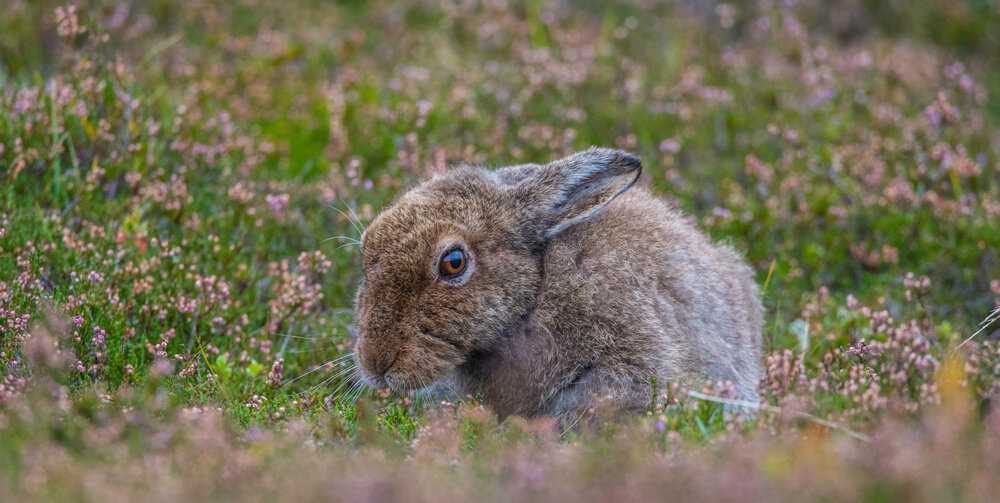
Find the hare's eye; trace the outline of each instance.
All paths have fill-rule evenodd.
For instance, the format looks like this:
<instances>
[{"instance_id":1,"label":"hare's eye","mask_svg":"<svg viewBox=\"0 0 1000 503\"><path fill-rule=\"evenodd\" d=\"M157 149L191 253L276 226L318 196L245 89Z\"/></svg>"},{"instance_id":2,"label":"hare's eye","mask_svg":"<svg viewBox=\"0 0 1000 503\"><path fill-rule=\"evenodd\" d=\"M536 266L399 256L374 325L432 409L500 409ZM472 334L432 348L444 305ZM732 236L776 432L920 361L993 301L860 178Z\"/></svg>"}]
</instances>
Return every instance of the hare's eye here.
<instances>
[{"instance_id":1,"label":"hare's eye","mask_svg":"<svg viewBox=\"0 0 1000 503\"><path fill-rule=\"evenodd\" d=\"M442 278L451 278L459 276L466 270L467 264L467 257L465 251L461 248L454 248L445 253L440 260L439 267L439 272Z\"/></svg>"}]
</instances>

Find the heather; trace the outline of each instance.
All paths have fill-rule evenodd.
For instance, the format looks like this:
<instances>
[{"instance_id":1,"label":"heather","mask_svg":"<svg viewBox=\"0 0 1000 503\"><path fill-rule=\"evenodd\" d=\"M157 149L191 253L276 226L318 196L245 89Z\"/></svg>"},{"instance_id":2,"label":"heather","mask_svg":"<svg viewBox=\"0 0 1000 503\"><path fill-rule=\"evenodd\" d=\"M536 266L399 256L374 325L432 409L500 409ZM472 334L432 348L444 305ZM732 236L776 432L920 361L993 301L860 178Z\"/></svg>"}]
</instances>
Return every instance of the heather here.
<instances>
[{"instance_id":1,"label":"heather","mask_svg":"<svg viewBox=\"0 0 1000 503\"><path fill-rule=\"evenodd\" d=\"M1000 410L1000 115L1000 7L990 2L632 2L490 1L354 2L8 0L0 14L0 489L8 500L216 500L313 499L374 500L605 500L673 495L679 499L984 500L1000 491ZM405 188L451 164L544 162L594 144L629 149L644 158L643 184L680 206L707 232L746 254L764 291L766 356L759 403L735 402L727 382L690 390L660 382L645 415L621 418L602 411L572 427L516 418L500 423L471 396L456 404L362 388L351 380L352 296L361 273L355 240L369 220Z\"/></svg>"}]
</instances>

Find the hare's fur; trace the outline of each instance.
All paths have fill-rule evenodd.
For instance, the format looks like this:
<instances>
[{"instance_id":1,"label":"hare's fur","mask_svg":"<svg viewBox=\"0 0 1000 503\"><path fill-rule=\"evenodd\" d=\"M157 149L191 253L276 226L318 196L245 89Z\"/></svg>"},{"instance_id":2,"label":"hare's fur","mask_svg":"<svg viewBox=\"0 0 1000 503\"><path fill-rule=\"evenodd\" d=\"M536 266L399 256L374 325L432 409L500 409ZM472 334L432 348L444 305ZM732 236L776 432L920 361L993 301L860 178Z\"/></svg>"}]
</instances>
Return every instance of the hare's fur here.
<instances>
[{"instance_id":1,"label":"hare's fur","mask_svg":"<svg viewBox=\"0 0 1000 503\"><path fill-rule=\"evenodd\" d=\"M729 247L714 244L675 209L640 187L631 187L641 169L637 157L611 149L592 149L546 165L523 165L493 171L462 166L412 189L376 218L363 237L362 252L365 278L356 297L360 331L355 353L362 375L371 385L410 389L441 383L461 394L480 394L499 415L551 415L570 422L593 405L596 398L608 396L623 409L639 409L651 400L653 381L700 388L706 379L732 382L741 398L755 398L760 372L762 311L759 290L742 258ZM458 245L469 251L469 267L462 279L445 281L435 275L440 253Z\"/></svg>"}]
</instances>

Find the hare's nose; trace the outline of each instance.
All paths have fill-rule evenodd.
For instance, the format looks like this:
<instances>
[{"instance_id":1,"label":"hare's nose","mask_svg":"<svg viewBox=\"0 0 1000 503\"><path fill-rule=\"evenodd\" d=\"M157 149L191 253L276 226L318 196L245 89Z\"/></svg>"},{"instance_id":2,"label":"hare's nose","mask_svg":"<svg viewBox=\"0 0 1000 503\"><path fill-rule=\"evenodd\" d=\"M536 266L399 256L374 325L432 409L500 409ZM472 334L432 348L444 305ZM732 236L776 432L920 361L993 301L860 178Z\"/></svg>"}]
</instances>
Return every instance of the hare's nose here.
<instances>
[{"instance_id":1,"label":"hare's nose","mask_svg":"<svg viewBox=\"0 0 1000 503\"><path fill-rule=\"evenodd\" d=\"M375 364L373 368L375 374L382 378L384 378L389 369L395 364L399 357L400 351L395 351L391 354L385 354L381 355L375 359Z\"/></svg>"}]
</instances>

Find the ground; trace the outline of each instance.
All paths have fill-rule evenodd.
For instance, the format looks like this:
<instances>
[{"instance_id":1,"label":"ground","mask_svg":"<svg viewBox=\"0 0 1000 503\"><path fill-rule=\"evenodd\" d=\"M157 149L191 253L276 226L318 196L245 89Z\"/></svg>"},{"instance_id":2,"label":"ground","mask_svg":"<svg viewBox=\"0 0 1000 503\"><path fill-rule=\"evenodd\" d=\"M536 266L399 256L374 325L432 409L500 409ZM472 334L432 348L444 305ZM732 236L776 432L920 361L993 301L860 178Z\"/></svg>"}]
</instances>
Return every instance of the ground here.
<instances>
[{"instance_id":1,"label":"ground","mask_svg":"<svg viewBox=\"0 0 1000 503\"><path fill-rule=\"evenodd\" d=\"M0 15L0 490L5 500L65 501L334 499L339 500L610 500L638 498L890 501L986 500L1000 492L1000 413L995 407L1000 385L1000 149L1000 4L973 0L904 2L849 1L655 2L425 0L420 2L7 0ZM355 387L346 378L360 260L354 240L383 205L419 180L459 162L491 166L551 160L594 144L629 149L644 159L642 184L686 210L705 232L747 255L764 293L767 351L760 403L732 405L726 382L691 391L662 382L643 416L566 430L543 420L498 422L474 397L443 404Z\"/></svg>"}]
</instances>

